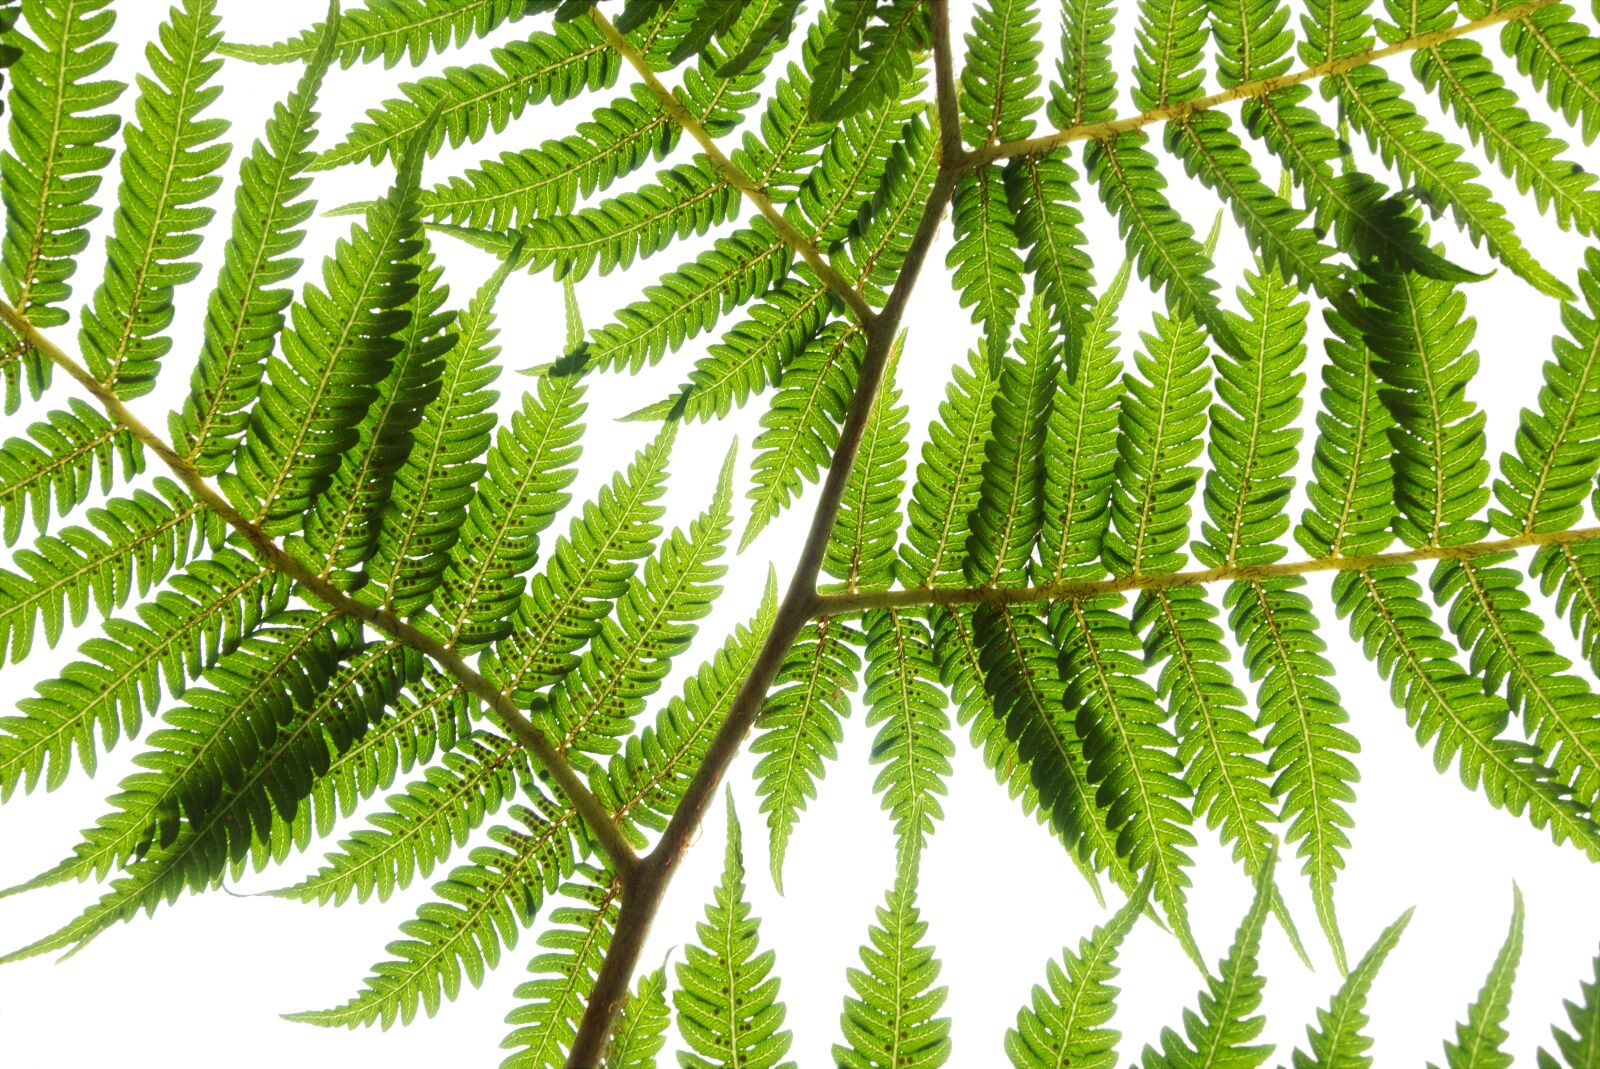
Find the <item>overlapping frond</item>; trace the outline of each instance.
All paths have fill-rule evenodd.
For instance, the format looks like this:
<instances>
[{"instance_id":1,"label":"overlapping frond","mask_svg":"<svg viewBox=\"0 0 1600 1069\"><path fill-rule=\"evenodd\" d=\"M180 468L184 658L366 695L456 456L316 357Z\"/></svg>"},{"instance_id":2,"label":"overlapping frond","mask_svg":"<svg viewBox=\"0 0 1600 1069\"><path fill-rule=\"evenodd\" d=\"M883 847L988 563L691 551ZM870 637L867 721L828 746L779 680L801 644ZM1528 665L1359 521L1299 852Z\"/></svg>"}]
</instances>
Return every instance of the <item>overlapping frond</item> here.
<instances>
[{"instance_id":1,"label":"overlapping frond","mask_svg":"<svg viewBox=\"0 0 1600 1069\"><path fill-rule=\"evenodd\" d=\"M656 1069L656 1056L666 1044L666 1033L672 1019L666 998L666 975L663 967L641 975L620 1013L603 1069Z\"/></svg>"}]
</instances>

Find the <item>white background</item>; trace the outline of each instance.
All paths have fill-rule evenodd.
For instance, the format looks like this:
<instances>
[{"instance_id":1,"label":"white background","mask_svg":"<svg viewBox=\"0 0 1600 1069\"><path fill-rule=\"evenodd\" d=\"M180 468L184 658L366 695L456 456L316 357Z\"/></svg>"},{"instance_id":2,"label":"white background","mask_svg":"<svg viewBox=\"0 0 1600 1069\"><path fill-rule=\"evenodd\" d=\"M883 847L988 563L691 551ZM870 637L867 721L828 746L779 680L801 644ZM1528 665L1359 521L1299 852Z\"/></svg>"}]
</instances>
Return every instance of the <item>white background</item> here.
<instances>
[{"instance_id":1,"label":"white background","mask_svg":"<svg viewBox=\"0 0 1600 1069\"><path fill-rule=\"evenodd\" d=\"M426 879L385 904L327 909L212 892L111 931L66 963L38 959L0 969L0 1062L10 1066L494 1065L512 995L536 949L528 932L483 986L406 1029L328 1032L279 1020L278 1012L333 1006L353 994L402 921L430 896ZM1340 689L1362 747L1355 830L1337 900L1352 959L1406 906L1418 906L1413 924L1376 985L1371 1010L1379 1065L1409 1065L1432 1059L1475 993L1505 933L1514 877L1528 896L1527 944L1509 1028L1518 1064L1530 1062L1600 943L1600 869L1435 770L1326 601L1327 581L1313 580ZM1018 811L964 743L945 807L949 815L925 853L921 901L949 984L955 1066L1001 1065L1000 1039L1050 958L1107 917L1053 840ZM747 756L729 777L746 826L749 893L777 958L800 1066L829 1065L848 966L892 877L891 830L871 790L870 737L857 710L819 798L804 816L789 851L786 898L772 889ZM1490 412L1490 458L1509 445L1519 409L1534 398L1558 307L1503 271L1468 291L1484 366L1469 394ZM13 884L56 862L99 813L139 747L123 742L90 780L76 773L58 793L15 797L0 813L0 886ZM1266 1036L1283 1062L1338 982L1294 862L1279 874L1317 965L1308 972L1270 923L1264 948ZM951 365L976 336L942 278L947 226L905 320L910 337L901 377L919 446ZM1121 1061L1130 1061L1192 1002L1201 979L1168 935L1145 923L1129 938L1122 960ZM638 379L598 378L589 389L591 432L574 500L581 502L654 431L612 419L672 390L710 339L703 336ZM725 596L663 696L754 608L770 562L785 579L816 495L812 492L731 564ZM731 434L739 435L741 510L761 398L724 423L685 428L676 447L668 523L684 522L703 506ZM651 968L689 939L722 863L723 809L718 805L677 876L643 957ZM546 277L516 276L500 299L504 367L516 370L551 358L561 346L559 288ZM1199 829L1191 908L1196 934L1209 960L1224 954L1249 890L1211 834ZM218 205L231 204L232 175L274 101L288 92L299 69L228 62L220 76L237 146ZM202 282L182 292L162 389L135 406L154 427L182 394L226 228L226 210L211 228ZM612 94L602 92L557 109L533 108L500 137L431 161L427 180L438 181L485 157L563 134ZM0 901L0 943L9 950L61 925L101 892L76 885ZM329 76L319 146L330 146L408 71L360 67ZM273 41L318 19L322 0L223 0L224 27L235 41ZM628 273L584 281L579 296L591 328L705 241L684 245ZM1494 174L1487 179L1558 276L1572 280L1581 250ZM129 80L165 6L148 0L119 0L117 77ZM22 697L68 662L88 627L5 672L5 697ZM325 208L376 194L391 172L362 165L319 176L314 192ZM443 239L436 244L458 307L493 266L487 257ZM1087 208L1101 284L1123 257L1103 210ZM1204 232L1216 202L1167 164L1175 201ZM239 893L285 885L314 869L331 840L279 870L242 881ZM1247 263L1241 239L1226 228L1218 268L1230 299ZM1155 302L1137 284L1124 307L1123 340L1129 353ZM74 280L77 298L87 297L101 273L104 218ZM314 266L346 229L346 220L318 220L302 252ZM1439 228L1458 261L1483 268L1487 258L1444 225ZM1315 386L1321 364L1321 315L1315 315L1308 371ZM509 373L500 380L503 410L513 406L526 381ZM1542 103L1506 62L1501 67L1538 115ZM45 403L62 407L72 390L61 375ZM33 406L12 420L13 433L44 410ZM486 58L481 41L450 61ZM1571 654L1565 624L1548 633ZM1117 57L1126 70L1131 37L1122 36ZM75 350L73 329L52 332ZM1581 144L1572 158L1596 161ZM972 7L955 4L963 26Z\"/></svg>"}]
</instances>

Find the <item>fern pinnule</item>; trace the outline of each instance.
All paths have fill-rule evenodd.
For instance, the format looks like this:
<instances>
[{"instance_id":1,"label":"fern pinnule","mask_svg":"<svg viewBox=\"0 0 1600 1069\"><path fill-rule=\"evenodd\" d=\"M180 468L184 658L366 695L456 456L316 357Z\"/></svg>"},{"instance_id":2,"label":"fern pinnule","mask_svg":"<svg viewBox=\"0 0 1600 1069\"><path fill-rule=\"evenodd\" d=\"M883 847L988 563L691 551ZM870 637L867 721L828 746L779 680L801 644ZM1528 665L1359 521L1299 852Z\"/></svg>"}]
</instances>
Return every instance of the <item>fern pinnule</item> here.
<instances>
[{"instance_id":1,"label":"fern pinnule","mask_svg":"<svg viewBox=\"0 0 1600 1069\"><path fill-rule=\"evenodd\" d=\"M9 438L0 449L0 519L4 525L4 541L8 546L16 543L28 518L39 535L46 534L54 517L64 517L88 499L97 482L102 493L107 492L115 482L128 480L145 468L145 456L142 444L122 427L79 399L71 398L68 409L54 409L29 426L27 436Z\"/></svg>"},{"instance_id":2,"label":"fern pinnule","mask_svg":"<svg viewBox=\"0 0 1600 1069\"><path fill-rule=\"evenodd\" d=\"M334 52L342 68L381 60L385 67L392 67L404 60L416 67L430 54L464 46L470 38L485 36L500 25L523 17L530 10L526 0L370 0L363 6L345 11L334 36ZM224 43L218 51L225 56L257 63L272 64L308 61L318 52L323 36L334 22L331 18L293 36L270 44Z\"/></svg>"}]
</instances>

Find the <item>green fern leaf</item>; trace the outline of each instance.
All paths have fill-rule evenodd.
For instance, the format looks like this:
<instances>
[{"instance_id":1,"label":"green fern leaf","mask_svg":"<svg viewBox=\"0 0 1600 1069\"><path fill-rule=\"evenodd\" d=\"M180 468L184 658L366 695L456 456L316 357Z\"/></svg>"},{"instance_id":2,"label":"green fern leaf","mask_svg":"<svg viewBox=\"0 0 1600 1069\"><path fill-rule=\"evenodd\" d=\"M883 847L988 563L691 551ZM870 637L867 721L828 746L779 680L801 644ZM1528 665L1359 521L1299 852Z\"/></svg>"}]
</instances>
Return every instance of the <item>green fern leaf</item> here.
<instances>
[{"instance_id":1,"label":"green fern leaf","mask_svg":"<svg viewBox=\"0 0 1600 1069\"><path fill-rule=\"evenodd\" d=\"M991 364L997 367L1003 356L1019 311L1024 287L1022 258L1016 251L1020 246L1015 213L1005 194L1003 169L991 165L964 173L957 186L952 208L956 240L946 259L963 307L972 307L973 321L981 325Z\"/></svg>"},{"instance_id":2,"label":"green fern leaf","mask_svg":"<svg viewBox=\"0 0 1600 1069\"><path fill-rule=\"evenodd\" d=\"M182 410L171 418L172 439L202 475L218 475L232 460L235 444L249 423L249 407L259 393L265 363L284 322L283 312L292 299L289 289L268 288L292 278L301 262L289 255L305 237L302 225L314 210L314 202L303 196L311 182L305 173L314 157L309 148L315 138L316 108L322 82L333 55L333 37L341 24L332 16L292 95L275 107L262 140L258 140L242 164L235 198L234 228L224 249L221 273L207 305L201 354L191 378L191 390Z\"/></svg>"},{"instance_id":3,"label":"green fern leaf","mask_svg":"<svg viewBox=\"0 0 1600 1069\"><path fill-rule=\"evenodd\" d=\"M908 431L907 409L899 404L900 395L893 378L905 343L903 334L891 350L884 376L862 435L862 441L848 477L821 568L845 590L883 590L893 585L901 513Z\"/></svg>"},{"instance_id":4,"label":"green fern leaf","mask_svg":"<svg viewBox=\"0 0 1600 1069\"><path fill-rule=\"evenodd\" d=\"M782 1027L786 1009L779 1000L779 979L772 975L776 954L759 950L759 923L745 897L741 831L730 793L728 801L728 834L723 875L703 921L696 925L698 942L685 947L685 961L674 967L679 985L672 995L679 1030L691 1051L679 1054L684 1069L704 1069L735 1064L753 1069L792 1068L793 1062L780 1062L792 1043L792 1035Z\"/></svg>"},{"instance_id":5,"label":"green fern leaf","mask_svg":"<svg viewBox=\"0 0 1600 1069\"><path fill-rule=\"evenodd\" d=\"M88 639L79 650L84 658L69 664L58 678L40 684L37 696L18 700L18 715L0 721L0 796L7 796L20 785L31 792L43 776L48 790L60 785L75 764L91 774L96 764L96 746L108 748L124 735L137 735L143 713L155 709L164 691L177 697L202 668L233 648L265 618L282 609L289 584L244 555L227 548L208 559L195 561L153 599L137 608L143 624L119 617L106 621L104 635Z\"/></svg>"},{"instance_id":6,"label":"green fern leaf","mask_svg":"<svg viewBox=\"0 0 1600 1069\"><path fill-rule=\"evenodd\" d=\"M223 477L222 486L238 508L272 534L300 529L303 514L329 485L344 453L358 441L358 429L402 344L399 339L409 319L405 307L415 294L417 225L413 212L420 155L413 151L404 159L388 197L372 206L365 220L323 265L324 291L309 287L290 312L291 327L281 335L278 358L269 362L266 378L243 439L238 444L234 469Z\"/></svg>"},{"instance_id":7,"label":"green fern leaf","mask_svg":"<svg viewBox=\"0 0 1600 1069\"><path fill-rule=\"evenodd\" d=\"M394 492L384 503L373 559L367 570L373 581L372 599L408 615L429 602L442 579L471 504L474 484L487 469L483 461L497 420L490 410L498 395L491 387L498 375L494 305L510 269L505 263L478 290L457 322L456 342L444 356L439 395L428 403L415 430L415 444L394 475Z\"/></svg>"},{"instance_id":8,"label":"green fern leaf","mask_svg":"<svg viewBox=\"0 0 1600 1069\"><path fill-rule=\"evenodd\" d=\"M122 426L112 422L87 403L74 398L69 401L70 410L51 410L45 419L29 425L27 437L9 438L0 449L0 519L4 525L4 542L10 546L18 540L26 518L31 514L35 530L42 535L48 531L53 516L65 516L88 499L96 481L102 493L108 492L115 481L129 479L144 468L144 452L141 444Z\"/></svg>"},{"instance_id":9,"label":"green fern leaf","mask_svg":"<svg viewBox=\"0 0 1600 1069\"><path fill-rule=\"evenodd\" d=\"M441 641L471 650L506 635L525 585L524 576L538 556L538 537L571 498L565 491L575 478L581 438L585 387L581 376L541 375L536 388L523 396L521 409L501 431L487 457L485 477L480 478L438 588L435 606L440 620L424 619L423 626L435 628Z\"/></svg>"},{"instance_id":10,"label":"green fern leaf","mask_svg":"<svg viewBox=\"0 0 1600 1069\"><path fill-rule=\"evenodd\" d=\"M1269 857L1256 878L1253 900L1235 935L1229 954L1219 965L1216 975L1207 974L1205 987L1199 995L1199 1010L1184 1010L1184 1037L1171 1028L1162 1029L1160 1053L1147 1045L1141 1063L1144 1069L1209 1069L1221 1065L1252 1069L1265 1063L1273 1047L1254 1043L1264 1029L1265 1019L1258 1014L1265 980L1259 973L1258 957L1266 916L1276 894L1272 881L1272 862Z\"/></svg>"},{"instance_id":11,"label":"green fern leaf","mask_svg":"<svg viewBox=\"0 0 1600 1069\"><path fill-rule=\"evenodd\" d=\"M1048 1069L1069 1064L1084 1069L1110 1069L1116 1062L1115 1048L1121 1033L1106 1026L1114 1016L1118 991L1112 982L1117 975L1116 958L1124 939L1144 910L1149 892L1148 876L1119 911L1080 943L1076 952L1064 949L1060 965L1054 959L1047 964L1047 988L1035 985L1030 1005L1019 1011L1016 1026L1005 1034L1005 1051L1016 1069Z\"/></svg>"},{"instance_id":12,"label":"green fern leaf","mask_svg":"<svg viewBox=\"0 0 1600 1069\"><path fill-rule=\"evenodd\" d=\"M809 800L815 797L827 763L837 757L837 745L842 739L842 722L851 712L850 692L855 691L863 662L853 647L863 646L866 636L842 620L825 617L805 624L787 654L763 706L750 749L760 756L754 770L762 812L766 813L770 836L770 859L774 885L782 891L782 869L793 830Z\"/></svg>"},{"instance_id":13,"label":"green fern leaf","mask_svg":"<svg viewBox=\"0 0 1600 1069\"><path fill-rule=\"evenodd\" d=\"M1458 38L1412 54L1412 70L1423 86L1436 92L1446 109L1524 195L1531 191L1540 211L1550 211L1560 226L1593 236L1600 227L1600 192L1591 189L1596 177L1562 156L1566 143L1551 135L1549 128L1531 117L1474 40ZM1456 20L1453 6L1434 2L1419 4L1414 11L1401 8L1387 0L1391 18L1407 20L1406 33L1413 35L1448 26Z\"/></svg>"},{"instance_id":14,"label":"green fern leaf","mask_svg":"<svg viewBox=\"0 0 1600 1069\"><path fill-rule=\"evenodd\" d=\"M869 945L861 947L862 969L849 968L846 978L856 996L846 998L840 1023L847 1043L833 1045L834 1062L843 1069L895 1069L906 1065L934 1069L945 1064L950 1054L949 1019L934 1016L944 1003L948 989L933 986L941 969L932 948L920 944L928 929L916 905L917 863L915 855L901 859L895 883L884 905L877 910L877 924L868 930Z\"/></svg>"},{"instance_id":15,"label":"green fern leaf","mask_svg":"<svg viewBox=\"0 0 1600 1069\"><path fill-rule=\"evenodd\" d=\"M1565 4L1550 4L1507 22L1501 36L1502 49L1516 60L1519 71L1530 78L1544 92L1551 108L1580 130L1584 143L1592 143L1600 132L1600 41L1573 18L1573 8ZM1489 10L1482 0L1470 0L1461 7L1467 17L1476 19Z\"/></svg>"},{"instance_id":16,"label":"green fern leaf","mask_svg":"<svg viewBox=\"0 0 1600 1069\"><path fill-rule=\"evenodd\" d=\"M628 738L621 753L612 757L605 776L592 777L596 794L638 846L646 845L641 829L663 830L683 795L768 635L777 612L776 576L770 572L761 602L753 619L733 630L720 649L687 679L681 695L668 701L650 727Z\"/></svg>"},{"instance_id":17,"label":"green fern leaf","mask_svg":"<svg viewBox=\"0 0 1600 1069\"><path fill-rule=\"evenodd\" d=\"M1045 446L1060 366L1060 341L1040 299L1035 299L1016 346L1017 358L999 367L991 435L987 442L977 503L966 521L970 531L966 545L965 574L972 584L1000 584L1020 581L1042 530L1044 502Z\"/></svg>"},{"instance_id":18,"label":"green fern leaf","mask_svg":"<svg viewBox=\"0 0 1600 1069\"><path fill-rule=\"evenodd\" d=\"M710 506L685 529L668 533L657 552L627 584L614 613L603 620L588 650L550 691L547 715L557 750L564 754L585 755L617 752L619 736L629 735L647 697L658 689L675 656L687 648L717 594L726 566L717 563L731 530L732 465L736 454L731 449L723 465Z\"/></svg>"},{"instance_id":19,"label":"green fern leaf","mask_svg":"<svg viewBox=\"0 0 1600 1069\"><path fill-rule=\"evenodd\" d=\"M1468 1008L1467 1020L1457 1025L1455 1043L1445 1043L1446 1059L1449 1069L1506 1069L1513 1064L1512 1057L1501 1048L1508 1037L1505 1027L1516 970L1523 948L1524 905L1520 889L1514 886L1514 907L1508 936L1493 964L1478 997Z\"/></svg>"},{"instance_id":20,"label":"green fern leaf","mask_svg":"<svg viewBox=\"0 0 1600 1069\"><path fill-rule=\"evenodd\" d=\"M1563 1006L1573 1031L1569 1033L1559 1028L1553 1028L1555 1044L1562 1061L1542 1048L1538 1054L1539 1069L1579 1069L1586 1064L1592 1064L1600 1053L1600 956L1596 957L1593 967L1595 979L1580 984L1582 1003L1564 1001Z\"/></svg>"},{"instance_id":21,"label":"green fern leaf","mask_svg":"<svg viewBox=\"0 0 1600 1069\"><path fill-rule=\"evenodd\" d=\"M1027 138L1035 128L1032 116L1042 102L1034 95L1043 81L1037 67L1041 48L1037 7L1033 0L986 0L977 6L972 31L966 35L967 51L961 74L962 92L960 102L964 118L963 133L970 146L982 147L995 141L1013 141Z\"/></svg>"},{"instance_id":22,"label":"green fern leaf","mask_svg":"<svg viewBox=\"0 0 1600 1069\"><path fill-rule=\"evenodd\" d=\"M1065 340L1064 363L1069 378L1077 374L1092 304L1087 239L1081 229L1084 217L1075 204L1078 198L1078 176L1063 151L1040 156L1028 156L1017 159L1006 170L1007 195L1016 221L1016 237L1025 250L1023 268L1054 315L1056 327Z\"/></svg>"},{"instance_id":23,"label":"green fern leaf","mask_svg":"<svg viewBox=\"0 0 1600 1069\"><path fill-rule=\"evenodd\" d=\"M559 104L578 95L614 85L623 64L620 56L608 47L589 19L558 23L551 32L538 32L493 51L494 64L446 68L445 73L401 86L403 96L368 111L368 121L356 124L338 145L321 153L312 168L321 171L349 163L401 158L415 139L423 156L435 156L448 141L452 148L481 139L487 131L501 132L531 104Z\"/></svg>"},{"instance_id":24,"label":"green fern leaf","mask_svg":"<svg viewBox=\"0 0 1600 1069\"><path fill-rule=\"evenodd\" d=\"M879 727L872 746L873 761L884 765L873 786L883 797L883 807L890 812L902 843L920 842L944 813L936 797L945 793L955 747L948 736L950 724L944 709L948 698L939 686L928 625L922 620L893 609L870 611L864 616L866 725Z\"/></svg>"},{"instance_id":25,"label":"green fern leaf","mask_svg":"<svg viewBox=\"0 0 1600 1069\"><path fill-rule=\"evenodd\" d=\"M381 60L385 67L393 67L404 59L415 67L431 53L464 46L471 38L482 37L499 26L522 18L529 9L526 0L369 0L366 6L345 12L337 27L334 50L342 67L348 68L358 63ZM226 57L266 64L308 61L316 54L327 27L335 23L330 19L283 41L262 45L227 42L218 49Z\"/></svg>"},{"instance_id":26,"label":"green fern leaf","mask_svg":"<svg viewBox=\"0 0 1600 1069\"><path fill-rule=\"evenodd\" d=\"M19 665L29 653L37 627L42 624L46 645L54 647L67 624L82 626L92 605L103 617L120 607L136 592L143 597L170 573L221 540L221 522L167 478L157 477L153 492L142 490L90 510L88 519L93 528L69 527L54 537L42 537L29 549L18 550L12 561L22 574L0 569L0 589L5 607L0 609L0 655Z\"/></svg>"},{"instance_id":27,"label":"green fern leaf","mask_svg":"<svg viewBox=\"0 0 1600 1069\"><path fill-rule=\"evenodd\" d=\"M532 577L515 606L515 616L508 633L484 654L483 666L488 677L521 704L531 703L536 690L569 674L579 662L575 653L597 635L614 602L627 590L640 560L649 555L662 530L658 523L665 509L657 502L665 491L667 465L674 439L670 425L637 455L626 471L617 473L572 521L567 535L557 541L545 571Z\"/></svg>"},{"instance_id":28,"label":"green fern leaf","mask_svg":"<svg viewBox=\"0 0 1600 1069\"><path fill-rule=\"evenodd\" d=\"M442 1000L453 1000L459 994L463 975L474 988L482 984L486 969L498 964L502 950L514 947L521 929L531 924L545 896L575 870L576 835L581 834L576 814L534 794L536 810L516 805L509 813L519 826L490 829L494 846L480 846L434 890L440 900L424 904L401 929L407 937L388 944L393 959L377 964L362 991L338 1008L285 1015L289 1020L329 1027L411 1022L420 1005L429 1017L438 1011Z\"/></svg>"},{"instance_id":29,"label":"green fern leaf","mask_svg":"<svg viewBox=\"0 0 1600 1069\"><path fill-rule=\"evenodd\" d=\"M512 995L524 1003L511 1011L505 1020L514 1027L502 1043L502 1047L516 1052L501 1061L502 1069L560 1069L576 1034L577 1026L609 944L615 924L620 887L609 873L588 865L579 865L576 879L561 887L562 897L577 904L558 907L549 914L552 926L539 937L539 945L549 951L530 962L529 971L539 977L519 985Z\"/></svg>"},{"instance_id":30,"label":"green fern leaf","mask_svg":"<svg viewBox=\"0 0 1600 1069\"><path fill-rule=\"evenodd\" d=\"M447 332L455 319L454 311L440 311L449 291L439 283L444 270L434 266L431 251L424 245L415 258L417 270L414 295L405 308L406 326L397 336L400 346L359 429L355 446L342 457L329 485L306 516L303 535L289 540L289 552L297 553L322 576L335 576L340 583L374 553L397 473L411 453L425 409L439 396L443 382L444 358L457 342L457 335Z\"/></svg>"},{"instance_id":31,"label":"green fern leaf","mask_svg":"<svg viewBox=\"0 0 1600 1069\"><path fill-rule=\"evenodd\" d=\"M672 1021L666 998L666 981L664 967L642 975L621 1010L603 1069L657 1069L656 1056L665 1045L667 1029Z\"/></svg>"},{"instance_id":32,"label":"green fern leaf","mask_svg":"<svg viewBox=\"0 0 1600 1069\"><path fill-rule=\"evenodd\" d=\"M1246 351L1222 314L1211 273L1213 264L1196 237L1192 227L1180 217L1163 192L1166 182L1157 169L1155 157L1145 148L1146 135L1137 132L1090 143L1086 159L1090 178L1100 189L1102 199L1115 218L1128 250L1143 277L1162 288L1174 311L1195 318L1224 350L1243 359Z\"/></svg>"},{"instance_id":33,"label":"green fern leaf","mask_svg":"<svg viewBox=\"0 0 1600 1069\"><path fill-rule=\"evenodd\" d=\"M1047 110L1051 123L1060 129L1111 119L1118 95L1117 74L1110 57L1115 15L1115 7L1092 0L1063 0L1062 38L1056 82L1052 83Z\"/></svg>"},{"instance_id":34,"label":"green fern leaf","mask_svg":"<svg viewBox=\"0 0 1600 1069\"><path fill-rule=\"evenodd\" d=\"M226 120L201 117L222 90L207 84L223 64L214 52L221 39L214 0L185 0L156 32L161 44L147 49L152 77L140 77L135 122L125 130L126 149L120 157L121 180L112 234L108 240L106 277L84 309L79 341L87 366L96 379L125 397L142 396L154 388L159 363L173 343L164 333L172 318L175 288L199 276L200 264L192 260L200 245L199 232L214 214L203 202L221 185L217 173L230 155L229 145L213 143L228 127Z\"/></svg>"},{"instance_id":35,"label":"green fern leaf","mask_svg":"<svg viewBox=\"0 0 1600 1069\"><path fill-rule=\"evenodd\" d=\"M454 849L465 845L471 831L518 793L518 784L530 774L527 758L506 739L487 732L476 732L443 755L443 760L409 785L404 793L387 798L387 808L368 817L369 827L356 830L313 876L273 894L308 902L341 904L353 897L361 903L372 897L385 902L395 891L407 888L415 877L427 877Z\"/></svg>"},{"instance_id":36,"label":"green fern leaf","mask_svg":"<svg viewBox=\"0 0 1600 1069\"><path fill-rule=\"evenodd\" d=\"M1309 1054L1295 1049L1292 1063L1295 1069L1367 1069L1373 1062L1365 1053L1373 1042L1361 1031L1366 1025L1365 1005L1375 978L1384 961L1398 942L1412 915L1409 910L1384 931L1350 972L1326 1009L1318 1009L1316 1026L1307 1027Z\"/></svg>"},{"instance_id":37,"label":"green fern leaf","mask_svg":"<svg viewBox=\"0 0 1600 1069\"><path fill-rule=\"evenodd\" d=\"M57 327L68 322L69 279L89 241L88 226L102 211L92 202L115 151L105 144L120 130L121 118L106 111L127 86L114 80L91 80L112 62L117 45L107 37L115 17L108 0L30 0L21 10L21 20L6 35L6 45L17 50L7 102L12 112L9 134L10 149L0 155L0 186L6 207L3 247L0 251L0 285L10 305L37 327ZM20 407L23 385L36 398L48 383L50 364L8 326L0 326L0 377L5 380L5 413Z\"/></svg>"}]
</instances>

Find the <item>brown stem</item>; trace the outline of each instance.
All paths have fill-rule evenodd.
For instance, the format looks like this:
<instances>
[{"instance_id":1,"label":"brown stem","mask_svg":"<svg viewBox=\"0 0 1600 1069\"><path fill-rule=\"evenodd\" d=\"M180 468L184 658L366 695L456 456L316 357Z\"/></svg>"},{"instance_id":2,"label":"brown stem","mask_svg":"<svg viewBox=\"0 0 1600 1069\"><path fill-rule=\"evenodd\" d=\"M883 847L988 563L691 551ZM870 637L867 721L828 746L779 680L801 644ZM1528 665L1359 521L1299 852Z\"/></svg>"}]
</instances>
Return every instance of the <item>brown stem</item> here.
<instances>
[{"instance_id":1,"label":"brown stem","mask_svg":"<svg viewBox=\"0 0 1600 1069\"><path fill-rule=\"evenodd\" d=\"M823 557L900 322L953 191L963 157L957 141L955 154L944 156L895 285L883 309L865 323L867 346L860 373L802 550L769 634L655 847L641 859L626 889L614 934L566 1063L567 1069L591 1069L599 1064L617 1011L622 1004L652 922L681 857L696 834L730 764L738 754L787 653L818 604L816 585ZM954 84L948 59L948 30L944 0L934 0L936 58L942 38L946 61L935 63L940 116L954 115Z\"/></svg>"},{"instance_id":2,"label":"brown stem","mask_svg":"<svg viewBox=\"0 0 1600 1069\"><path fill-rule=\"evenodd\" d=\"M1248 81L1221 92L1176 103L1131 116L1070 127L1039 137L991 145L974 151L966 157L967 166L980 166L1003 158L1044 153L1074 141L1105 139L1150 125L1177 120L1236 101L1260 97L1299 84L1343 73L1388 58L1413 51L1435 48L1444 42L1531 15L1562 0L1532 0L1523 4L1501 8L1478 19L1403 39L1390 45L1342 57L1279 76Z\"/></svg>"},{"instance_id":3,"label":"brown stem","mask_svg":"<svg viewBox=\"0 0 1600 1069\"><path fill-rule=\"evenodd\" d=\"M1359 556L1338 556L1254 566L1230 566L1155 575L1131 575L1093 581L1058 582L1029 587L970 587L851 592L819 596L813 609L816 616L834 616L874 609L980 604L996 607L1081 599L1111 593L1170 590L1175 588L1226 582L1259 582L1278 578L1325 572L1360 571L1422 561L1467 560L1534 547L1565 545L1600 539L1600 526L1530 534L1455 546L1436 546Z\"/></svg>"},{"instance_id":4,"label":"brown stem","mask_svg":"<svg viewBox=\"0 0 1600 1069\"><path fill-rule=\"evenodd\" d=\"M867 325L877 314L853 285L832 267L817 247L790 223L772 202L763 189L729 159L700 121L657 76L644 57L596 6L590 7L590 17L607 43L625 59L660 103L667 115L697 142L712 165L729 185L736 189L761 213L783 241L802 257L821 281L842 300L861 324Z\"/></svg>"},{"instance_id":5,"label":"brown stem","mask_svg":"<svg viewBox=\"0 0 1600 1069\"><path fill-rule=\"evenodd\" d=\"M338 612L360 620L401 643L425 655L458 680L462 687L484 701L501 725L533 755L584 820L613 867L625 879L637 865L639 860L604 806L567 761L558 754L546 735L525 716L512 700L467 663L462 656L406 622L391 611L357 601L301 564L258 526L242 514L201 476L192 463L138 418L113 389L103 384L7 303L0 301L0 317L24 338L28 344L66 372L100 403L111 417L163 461L197 499L243 536L261 561L297 583L301 589Z\"/></svg>"}]
</instances>

